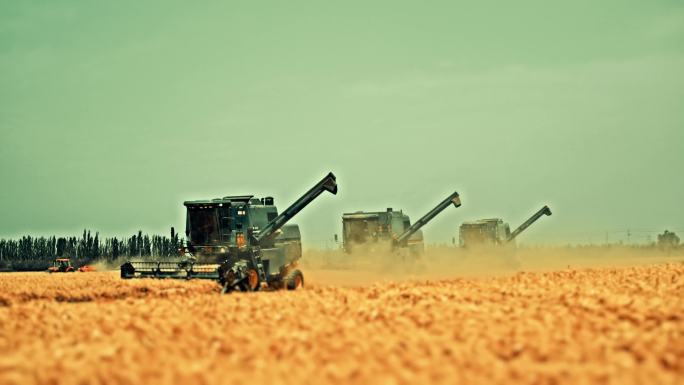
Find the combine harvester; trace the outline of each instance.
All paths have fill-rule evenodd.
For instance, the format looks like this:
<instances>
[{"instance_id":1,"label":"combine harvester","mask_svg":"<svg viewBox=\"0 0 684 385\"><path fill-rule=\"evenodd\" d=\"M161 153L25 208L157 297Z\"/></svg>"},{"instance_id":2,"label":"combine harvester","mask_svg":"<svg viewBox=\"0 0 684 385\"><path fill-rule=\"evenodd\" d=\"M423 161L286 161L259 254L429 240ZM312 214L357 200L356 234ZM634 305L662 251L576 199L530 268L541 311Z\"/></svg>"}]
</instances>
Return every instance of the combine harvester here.
<instances>
[{"instance_id":1,"label":"combine harvester","mask_svg":"<svg viewBox=\"0 0 684 385\"><path fill-rule=\"evenodd\" d=\"M174 261L128 261L121 266L121 277L125 279L142 277L192 279L213 279L218 281L223 288L223 292L240 291L258 291L262 286L274 289L286 288L292 290L304 285L304 277L296 265L302 254L300 233L298 225L286 223L323 192L337 193L336 177L330 173L279 215L272 196L258 199L251 195L241 196L231 196L210 200L183 202L187 209L186 225L187 247L183 249L183 257Z\"/></svg>"},{"instance_id":2,"label":"combine harvester","mask_svg":"<svg viewBox=\"0 0 684 385\"><path fill-rule=\"evenodd\" d=\"M516 229L511 233L509 225L499 218L476 220L478 221L464 222L459 229L459 242L461 246L467 248L474 247L478 247L514 245L515 238L544 215L549 216L552 214L549 206L544 206Z\"/></svg>"},{"instance_id":3,"label":"combine harvester","mask_svg":"<svg viewBox=\"0 0 684 385\"><path fill-rule=\"evenodd\" d=\"M417 257L424 253L424 243L421 228L451 204L458 208L462 205L458 193L454 192L412 225L409 216L400 211L395 211L391 208L380 212L365 212L361 211L343 214L343 248L346 253L352 253L357 247L370 251L375 251L384 247L392 251Z\"/></svg>"}]
</instances>

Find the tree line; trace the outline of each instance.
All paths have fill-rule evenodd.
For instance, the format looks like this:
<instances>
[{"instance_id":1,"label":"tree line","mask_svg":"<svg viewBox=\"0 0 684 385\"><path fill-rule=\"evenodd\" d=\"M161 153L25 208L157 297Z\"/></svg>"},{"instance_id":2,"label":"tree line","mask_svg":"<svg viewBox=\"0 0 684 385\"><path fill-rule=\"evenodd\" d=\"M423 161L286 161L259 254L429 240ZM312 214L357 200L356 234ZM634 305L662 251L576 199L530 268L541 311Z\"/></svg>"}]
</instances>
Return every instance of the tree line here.
<instances>
[{"instance_id":1,"label":"tree line","mask_svg":"<svg viewBox=\"0 0 684 385\"><path fill-rule=\"evenodd\" d=\"M145 257L153 257L164 258L176 256L183 243L172 227L170 236L144 234L141 230L129 237L117 238L101 238L96 231L93 236L90 230L84 230L82 236L62 237L53 236L47 237L34 237L26 235L18 239L0 239L0 269L23 270L42 270L47 269L55 258L70 258L73 264L77 266L100 262L112 263L122 258Z\"/></svg>"}]
</instances>

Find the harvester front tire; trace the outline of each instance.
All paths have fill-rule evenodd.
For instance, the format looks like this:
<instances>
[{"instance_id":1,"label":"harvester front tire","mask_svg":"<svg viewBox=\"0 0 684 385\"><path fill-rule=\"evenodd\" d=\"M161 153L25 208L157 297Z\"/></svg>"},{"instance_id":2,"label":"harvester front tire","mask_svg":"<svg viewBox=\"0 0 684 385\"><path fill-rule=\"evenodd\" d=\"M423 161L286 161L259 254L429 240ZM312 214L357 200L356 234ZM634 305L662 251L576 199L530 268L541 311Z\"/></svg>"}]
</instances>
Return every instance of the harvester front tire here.
<instances>
[{"instance_id":1,"label":"harvester front tire","mask_svg":"<svg viewBox=\"0 0 684 385\"><path fill-rule=\"evenodd\" d=\"M284 280L285 282L285 287L289 290L295 290L300 288L304 286L304 280L302 272L298 269L294 269L288 273Z\"/></svg>"},{"instance_id":2,"label":"harvester front tire","mask_svg":"<svg viewBox=\"0 0 684 385\"><path fill-rule=\"evenodd\" d=\"M238 284L240 291L246 292L259 291L261 284L261 280L259 279L258 272L254 269L250 269L247 273L247 277L243 281Z\"/></svg>"}]
</instances>

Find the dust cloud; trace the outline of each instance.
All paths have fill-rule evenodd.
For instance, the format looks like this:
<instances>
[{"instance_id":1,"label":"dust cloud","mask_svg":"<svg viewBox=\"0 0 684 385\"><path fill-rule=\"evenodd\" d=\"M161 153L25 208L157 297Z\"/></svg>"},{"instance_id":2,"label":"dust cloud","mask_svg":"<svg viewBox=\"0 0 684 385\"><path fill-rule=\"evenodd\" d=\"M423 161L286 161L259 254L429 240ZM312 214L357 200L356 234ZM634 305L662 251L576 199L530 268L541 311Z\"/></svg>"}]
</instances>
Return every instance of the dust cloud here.
<instances>
[{"instance_id":1,"label":"dust cloud","mask_svg":"<svg viewBox=\"0 0 684 385\"><path fill-rule=\"evenodd\" d=\"M684 250L666 250L613 245L609 246L547 247L532 248L496 247L473 249L466 249L454 247L429 247L422 256L415 257L404 251L393 252L387 247L356 249L352 254L336 249L323 250L315 249L305 250L300 264L310 284L322 285L362 286L371 284L398 281L507 276L522 272L541 272L588 268L615 268L673 262L684 262Z\"/></svg>"}]
</instances>

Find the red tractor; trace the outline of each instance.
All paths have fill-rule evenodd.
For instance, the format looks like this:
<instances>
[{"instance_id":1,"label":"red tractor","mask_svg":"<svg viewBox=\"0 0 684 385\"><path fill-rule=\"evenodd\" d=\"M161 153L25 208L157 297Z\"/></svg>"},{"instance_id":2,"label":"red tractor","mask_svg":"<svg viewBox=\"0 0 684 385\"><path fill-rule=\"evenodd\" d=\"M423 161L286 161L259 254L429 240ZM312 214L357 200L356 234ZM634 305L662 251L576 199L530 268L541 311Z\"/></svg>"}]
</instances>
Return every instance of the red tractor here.
<instances>
[{"instance_id":1,"label":"red tractor","mask_svg":"<svg viewBox=\"0 0 684 385\"><path fill-rule=\"evenodd\" d=\"M49 267L48 270L49 273L62 272L73 272L76 270L72 265L70 259L66 258L56 258L53 262L53 266Z\"/></svg>"},{"instance_id":2,"label":"red tractor","mask_svg":"<svg viewBox=\"0 0 684 385\"><path fill-rule=\"evenodd\" d=\"M77 269L72 266L70 259L66 258L56 258L53 262L53 266L49 267L48 270L49 273L62 272L74 272L77 270L80 272L92 272L96 271L95 267L90 265L86 265L82 266Z\"/></svg>"}]
</instances>

